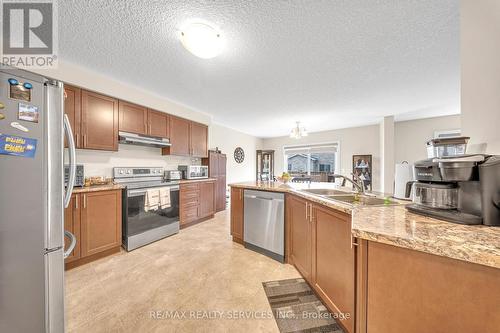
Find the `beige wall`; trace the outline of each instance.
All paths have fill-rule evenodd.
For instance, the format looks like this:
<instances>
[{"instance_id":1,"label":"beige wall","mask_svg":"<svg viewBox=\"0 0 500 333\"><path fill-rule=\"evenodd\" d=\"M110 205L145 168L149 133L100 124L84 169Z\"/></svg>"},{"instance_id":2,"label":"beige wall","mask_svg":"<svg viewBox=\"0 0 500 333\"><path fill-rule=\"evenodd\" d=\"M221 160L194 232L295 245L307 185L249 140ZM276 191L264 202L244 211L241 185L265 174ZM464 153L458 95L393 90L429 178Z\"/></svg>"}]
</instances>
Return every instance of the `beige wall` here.
<instances>
[{"instance_id":1,"label":"beige wall","mask_svg":"<svg viewBox=\"0 0 500 333\"><path fill-rule=\"evenodd\" d=\"M486 143L486 152L494 154L500 154L500 23L500 0L461 0L461 105L463 134L471 137L471 144L477 144Z\"/></svg>"},{"instance_id":2,"label":"beige wall","mask_svg":"<svg viewBox=\"0 0 500 333\"><path fill-rule=\"evenodd\" d=\"M227 155L227 183L255 180L256 166L256 150L261 148L262 143L262 139L257 138L223 126L213 123L209 126L209 147L213 149L217 148ZM233 154L236 147L242 147L245 153L245 160L240 164L235 162Z\"/></svg>"},{"instance_id":3,"label":"beige wall","mask_svg":"<svg viewBox=\"0 0 500 333\"><path fill-rule=\"evenodd\" d=\"M400 163L403 161L407 161L411 164L419 160L427 158L426 146L426 142L434 137L434 131L443 130L461 129L461 115L454 115L449 116L431 118L416 120L397 122L395 124L395 162Z\"/></svg>"},{"instance_id":4,"label":"beige wall","mask_svg":"<svg viewBox=\"0 0 500 333\"><path fill-rule=\"evenodd\" d=\"M380 190L380 160L379 137L379 125L367 126L327 131L313 133L309 133L309 136L302 138L298 140L287 137L272 138L264 139L262 144L264 149L271 149L275 150L275 174L279 175L285 170L284 161L283 146L306 144L340 142L340 168L339 172L344 175L349 175L352 171L352 155L357 154L371 154L373 161L373 190Z\"/></svg>"}]
</instances>

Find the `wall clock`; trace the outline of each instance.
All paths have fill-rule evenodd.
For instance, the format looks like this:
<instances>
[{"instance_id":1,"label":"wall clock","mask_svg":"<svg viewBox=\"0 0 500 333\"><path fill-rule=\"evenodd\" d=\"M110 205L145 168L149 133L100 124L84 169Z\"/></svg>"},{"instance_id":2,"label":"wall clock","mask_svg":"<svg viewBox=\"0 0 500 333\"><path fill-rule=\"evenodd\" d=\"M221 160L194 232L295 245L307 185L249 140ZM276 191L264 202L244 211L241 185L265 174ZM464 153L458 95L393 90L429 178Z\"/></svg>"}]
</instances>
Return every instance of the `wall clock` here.
<instances>
[{"instance_id":1,"label":"wall clock","mask_svg":"<svg viewBox=\"0 0 500 333\"><path fill-rule=\"evenodd\" d=\"M244 160L245 156L244 151L241 147L237 147L234 152L234 158L237 163L242 163Z\"/></svg>"}]
</instances>

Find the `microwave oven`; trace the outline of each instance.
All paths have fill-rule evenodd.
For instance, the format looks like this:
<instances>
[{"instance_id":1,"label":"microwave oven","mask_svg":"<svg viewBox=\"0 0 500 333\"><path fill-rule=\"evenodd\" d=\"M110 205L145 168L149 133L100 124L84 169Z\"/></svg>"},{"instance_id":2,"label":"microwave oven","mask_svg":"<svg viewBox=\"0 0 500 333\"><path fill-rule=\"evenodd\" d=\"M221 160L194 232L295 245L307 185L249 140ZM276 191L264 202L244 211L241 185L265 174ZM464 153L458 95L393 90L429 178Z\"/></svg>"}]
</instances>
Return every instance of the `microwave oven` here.
<instances>
[{"instance_id":1,"label":"microwave oven","mask_svg":"<svg viewBox=\"0 0 500 333\"><path fill-rule=\"evenodd\" d=\"M183 180L184 179L199 179L208 178L209 176L208 170L208 166L194 165L182 165L178 167L178 170L181 171Z\"/></svg>"}]
</instances>

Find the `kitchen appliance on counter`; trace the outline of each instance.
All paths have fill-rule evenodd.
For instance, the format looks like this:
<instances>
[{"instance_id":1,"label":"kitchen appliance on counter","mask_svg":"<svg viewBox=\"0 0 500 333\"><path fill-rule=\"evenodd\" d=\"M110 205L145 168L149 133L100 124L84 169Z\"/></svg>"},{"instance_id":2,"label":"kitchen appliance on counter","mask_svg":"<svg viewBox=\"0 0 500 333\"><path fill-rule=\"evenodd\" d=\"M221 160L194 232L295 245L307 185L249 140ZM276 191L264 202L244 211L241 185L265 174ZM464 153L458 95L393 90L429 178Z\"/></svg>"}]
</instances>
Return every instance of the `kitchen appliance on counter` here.
<instances>
[{"instance_id":1,"label":"kitchen appliance on counter","mask_svg":"<svg viewBox=\"0 0 500 333\"><path fill-rule=\"evenodd\" d=\"M265 255L283 263L284 261L284 194L272 192L251 190L244 190L244 243L245 247Z\"/></svg>"},{"instance_id":2,"label":"kitchen appliance on counter","mask_svg":"<svg viewBox=\"0 0 500 333\"><path fill-rule=\"evenodd\" d=\"M75 177L74 184L75 187L83 187L84 185L85 180L84 171L84 166L80 164L77 164L76 167ZM65 165L64 170L64 177L65 187L69 186L68 185L70 173L70 167L69 165Z\"/></svg>"},{"instance_id":3,"label":"kitchen appliance on counter","mask_svg":"<svg viewBox=\"0 0 500 333\"><path fill-rule=\"evenodd\" d=\"M407 193L406 188L406 184L414 179L413 170L413 165L409 164L406 160L401 163L395 165L395 174L394 193L393 197L398 199L407 200L411 200L411 191Z\"/></svg>"},{"instance_id":4,"label":"kitchen appliance on counter","mask_svg":"<svg viewBox=\"0 0 500 333\"><path fill-rule=\"evenodd\" d=\"M169 170L165 171L165 179L168 180L181 180L182 178L182 172L177 170Z\"/></svg>"},{"instance_id":5,"label":"kitchen appliance on counter","mask_svg":"<svg viewBox=\"0 0 500 333\"><path fill-rule=\"evenodd\" d=\"M185 179L202 179L207 178L209 177L208 166L198 165L180 165L179 167L178 165L178 170L182 172L182 178Z\"/></svg>"},{"instance_id":6,"label":"kitchen appliance on counter","mask_svg":"<svg viewBox=\"0 0 500 333\"><path fill-rule=\"evenodd\" d=\"M76 237L64 229L64 209L70 202L75 176L75 147L68 117L63 113L63 83L24 71L3 66L0 70L0 156L0 182L3 195L0 203L0 332L42 332L61 333L65 331L64 312L64 259L70 255L76 244ZM69 162L68 186L64 194L64 136L68 142ZM70 242L65 250L65 236Z\"/></svg>"},{"instance_id":7,"label":"kitchen appliance on counter","mask_svg":"<svg viewBox=\"0 0 500 333\"><path fill-rule=\"evenodd\" d=\"M128 168L130 167L114 167L113 172L114 182L125 186L122 196L122 237L123 247L128 251L130 251L179 232L179 182L173 181L164 181L164 170L160 167ZM170 196L170 204L169 208L149 210L145 209L145 203L148 189L168 188Z\"/></svg>"},{"instance_id":8,"label":"kitchen appliance on counter","mask_svg":"<svg viewBox=\"0 0 500 333\"><path fill-rule=\"evenodd\" d=\"M461 224L476 225L482 224L492 226L500 226L500 156L482 155L462 155L427 159L415 163L414 170L416 181L407 183L407 191L413 186L413 204L405 206L408 210L419 214L433 217Z\"/></svg>"},{"instance_id":9,"label":"kitchen appliance on counter","mask_svg":"<svg viewBox=\"0 0 500 333\"><path fill-rule=\"evenodd\" d=\"M467 144L470 138L471 137L451 137L449 138L436 138L431 140L427 142L427 152L428 158L436 158L449 156L464 155L466 151Z\"/></svg>"},{"instance_id":10,"label":"kitchen appliance on counter","mask_svg":"<svg viewBox=\"0 0 500 333\"><path fill-rule=\"evenodd\" d=\"M160 148L168 147L171 146L170 140L166 138L163 138L126 132L122 131L119 131L119 144L127 144L145 146Z\"/></svg>"}]
</instances>

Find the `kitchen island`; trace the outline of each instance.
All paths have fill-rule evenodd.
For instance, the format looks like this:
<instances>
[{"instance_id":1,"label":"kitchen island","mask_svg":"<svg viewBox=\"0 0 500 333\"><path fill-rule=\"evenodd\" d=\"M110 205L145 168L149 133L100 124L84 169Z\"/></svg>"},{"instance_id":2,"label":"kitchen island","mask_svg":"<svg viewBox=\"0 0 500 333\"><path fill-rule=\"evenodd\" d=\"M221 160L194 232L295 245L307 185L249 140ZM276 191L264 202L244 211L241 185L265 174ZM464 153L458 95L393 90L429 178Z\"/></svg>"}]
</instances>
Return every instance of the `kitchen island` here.
<instances>
[{"instance_id":1,"label":"kitchen island","mask_svg":"<svg viewBox=\"0 0 500 333\"><path fill-rule=\"evenodd\" d=\"M464 226L410 213L400 204L366 206L358 204L350 204L304 191L313 188L329 188L339 190L350 190L330 184L317 183L307 184L284 184L276 182L250 182L231 184L231 229L234 241L243 242L243 190L248 189L285 193L285 260L296 267L320 297L331 312L345 319L339 321L347 332L420 332L424 330L435 332L467 331L476 332L497 332L500 325L500 312L497 307L500 296L500 228L477 226Z\"/></svg>"}]
</instances>

